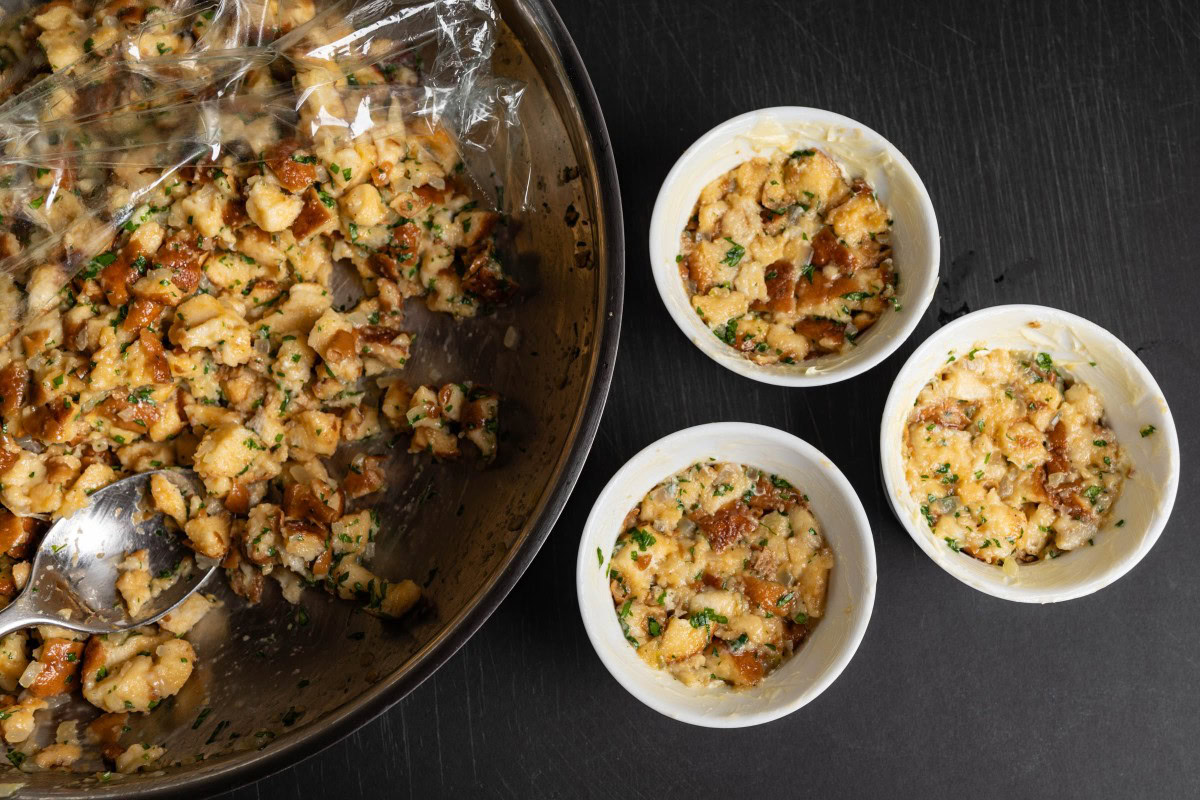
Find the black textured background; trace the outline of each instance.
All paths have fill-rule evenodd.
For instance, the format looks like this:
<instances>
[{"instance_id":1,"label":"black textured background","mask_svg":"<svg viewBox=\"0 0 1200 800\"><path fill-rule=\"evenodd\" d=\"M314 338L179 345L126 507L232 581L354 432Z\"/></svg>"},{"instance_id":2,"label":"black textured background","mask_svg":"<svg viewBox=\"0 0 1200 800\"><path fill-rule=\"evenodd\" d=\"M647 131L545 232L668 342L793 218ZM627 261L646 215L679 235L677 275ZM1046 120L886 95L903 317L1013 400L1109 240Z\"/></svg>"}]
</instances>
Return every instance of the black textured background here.
<instances>
[{"instance_id":1,"label":"black textured background","mask_svg":"<svg viewBox=\"0 0 1200 800\"><path fill-rule=\"evenodd\" d=\"M625 320L615 382L595 446L566 512L524 579L479 634L433 678L375 722L308 761L223 798L339 797L701 797L772 792L775 796L1190 797L1200 792L1200 643L1196 631L1200 542L1193 521L1200 510L1193 460L1200 432L1196 400L1200 351L1192 335L1200 261L1200 4L1194 0L974 2L728 2L724 0L558 0L557 5L591 72L615 147L625 207L628 274ZM674 722L640 705L608 675L586 640L577 611L573 577L578 534L597 492L624 460L658 437L686 426L717 420L752 420L794 432L830 455L857 487L874 527L879 566L878 596L867 638L841 678L813 704L778 722L741 731L709 731ZM889 514L879 485L876 436L887 389L907 354L943 321L970 310L1006 302L1035 302L1068 309L1107 327L1136 350L1160 382L1177 418L1185 468L1172 522L1145 561L1117 583L1091 597L1049 607L1026 607L985 596L957 582L923 555ZM660 182L678 155L709 127L749 109L784 104L819 106L858 119L893 141L922 175L937 209L943 238L943 283L914 337L883 365L848 383L804 391L768 387L731 374L701 355L672 324L655 291L647 264L647 223Z\"/></svg>"}]
</instances>

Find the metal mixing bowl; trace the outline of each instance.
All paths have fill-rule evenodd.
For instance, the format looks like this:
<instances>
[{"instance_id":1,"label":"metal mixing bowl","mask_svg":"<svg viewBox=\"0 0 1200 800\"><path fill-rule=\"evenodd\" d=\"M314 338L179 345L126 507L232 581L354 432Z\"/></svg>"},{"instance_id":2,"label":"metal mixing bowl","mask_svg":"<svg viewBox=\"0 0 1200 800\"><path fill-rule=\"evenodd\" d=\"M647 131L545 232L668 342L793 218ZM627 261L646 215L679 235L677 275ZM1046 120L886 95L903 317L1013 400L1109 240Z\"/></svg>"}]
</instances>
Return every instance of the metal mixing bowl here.
<instances>
[{"instance_id":1,"label":"metal mixing bowl","mask_svg":"<svg viewBox=\"0 0 1200 800\"><path fill-rule=\"evenodd\" d=\"M382 621L316 589L306 591L302 608L287 605L271 580L262 604L253 608L223 589L224 607L205 618L192 634L200 658L196 673L182 691L147 716L131 715L126 742L162 743L168 748L160 770L150 774L102 778L94 753L76 765L76 772L6 773L0 783L22 783L15 797L107 797L206 794L260 777L318 751L381 713L427 678L474 633L516 583L544 541L573 488L596 431L611 378L621 318L623 274L623 233L616 173L605 125L585 69L564 25L547 0L497 0L504 20L493 70L526 83L527 144L535 165L530 200L536 211L522 215L516 237L517 270L531 290L523 303L499 316L455 325L451 320L416 316L426 355L411 367L414 379L473 379L496 387L503 394L501 459L488 470L475 470L469 460L442 466L400 453L392 458L387 499L380 505L383 524L373 569L385 577L411 577L425 586L431 604L399 622ZM96 709L64 707L54 717L93 718ZM503 345L510 325L520 337L516 348Z\"/></svg>"}]
</instances>

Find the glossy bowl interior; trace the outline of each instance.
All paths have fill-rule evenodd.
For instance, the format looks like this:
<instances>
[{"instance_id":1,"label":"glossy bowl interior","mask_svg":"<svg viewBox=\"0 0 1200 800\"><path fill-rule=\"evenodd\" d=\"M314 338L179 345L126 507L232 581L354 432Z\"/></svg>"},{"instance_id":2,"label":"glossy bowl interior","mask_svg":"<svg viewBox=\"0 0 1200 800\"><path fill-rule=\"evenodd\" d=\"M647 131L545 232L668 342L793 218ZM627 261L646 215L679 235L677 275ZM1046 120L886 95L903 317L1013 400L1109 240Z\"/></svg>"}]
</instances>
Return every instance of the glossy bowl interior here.
<instances>
[{"instance_id":1,"label":"glossy bowl interior","mask_svg":"<svg viewBox=\"0 0 1200 800\"><path fill-rule=\"evenodd\" d=\"M525 83L526 148L533 166L529 202L537 210L518 218L516 271L530 291L521 305L497 315L460 324L412 309L408 326L440 346L422 349L410 365L410 381L469 378L495 386L505 398L499 463L478 471L470 461L441 465L397 451L390 461L387 497L378 505L383 524L372 569L386 577L411 577L425 587L431 606L398 622L383 621L319 590L306 590L302 610L283 601L275 582L268 579L263 603L252 608L226 590L219 592L225 606L205 618L191 636L198 653L197 672L181 692L148 715L131 715L127 740L163 744L168 752L158 772L97 782L96 774L105 769L93 752L77 765L76 772L15 773L0 778L19 797L175 797L211 793L282 768L348 734L412 690L468 639L510 590L544 541L573 487L598 424L610 380L621 315L623 247L619 193L607 133L587 75L561 20L544 0L496 0L503 17L493 71ZM89 720L99 713L92 707L61 708L54 713ZM516 330L516 347L503 345L510 327Z\"/></svg>"},{"instance_id":2,"label":"glossy bowl interior","mask_svg":"<svg viewBox=\"0 0 1200 800\"><path fill-rule=\"evenodd\" d=\"M830 459L802 440L775 428L745 423L715 423L682 430L652 444L627 462L600 493L585 525L578 554L576 584L581 615L590 641L607 669L624 688L648 706L672 718L704 727L733 728L765 723L796 711L822 693L846 667L861 642L872 612L876 585L876 561L870 526L856 492ZM836 561L830 577L825 617L794 656L755 688L735 690L726 687L692 688L643 662L622 635L609 589L608 560L626 514L658 483L692 464L709 458L754 466L782 476L807 495Z\"/></svg>"},{"instance_id":3,"label":"glossy bowl interior","mask_svg":"<svg viewBox=\"0 0 1200 800\"><path fill-rule=\"evenodd\" d=\"M663 182L652 214L649 245L652 271L662 300L680 330L705 354L728 369L755 380L786 386L815 386L844 380L859 374L881 362L911 334L931 300L939 279L940 243L935 211L922 181L908 160L880 134L849 118L821 109L788 106L762 109L731 118L702 136L680 157ZM819 147L852 170L852 176L866 177L893 217L892 242L896 267L901 279L896 293L901 311L889 310L847 351L804 361L796 365L760 365L746 359L716 337L696 314L676 263L681 235L703 188L728 170L754 157L768 157L779 149L792 150Z\"/></svg>"},{"instance_id":4,"label":"glossy bowl interior","mask_svg":"<svg viewBox=\"0 0 1200 800\"><path fill-rule=\"evenodd\" d=\"M1033 305L1008 305L984 309L964 316L937 331L914 352L896 377L882 416L880 449L884 483L893 511L917 544L941 567L967 585L997 597L1021 602L1046 603L1084 596L1105 587L1133 568L1156 542L1170 515L1179 482L1180 454L1176 428L1161 389L1135 354L1112 334L1088 320L1057 309ZM1111 513L1109 525L1098 533L1092 545L1055 558L1018 566L1016 577L1007 576L1001 568L953 551L932 533L905 478L903 434L907 419L922 388L952 357L964 358L974 347L1047 353L1067 374L1090 385L1101 397L1108 421L1134 467ZM1152 424L1155 433L1143 436L1141 431Z\"/></svg>"}]
</instances>

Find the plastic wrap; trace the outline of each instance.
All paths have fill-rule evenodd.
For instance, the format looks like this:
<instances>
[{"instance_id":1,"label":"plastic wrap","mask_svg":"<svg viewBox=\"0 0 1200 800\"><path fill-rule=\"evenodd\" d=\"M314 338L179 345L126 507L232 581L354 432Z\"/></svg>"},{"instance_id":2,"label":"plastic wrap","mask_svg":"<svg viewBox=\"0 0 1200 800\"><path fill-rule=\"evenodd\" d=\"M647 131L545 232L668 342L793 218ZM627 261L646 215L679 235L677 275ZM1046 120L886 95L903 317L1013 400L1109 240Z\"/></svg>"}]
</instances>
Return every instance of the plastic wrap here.
<instances>
[{"instance_id":1,"label":"plastic wrap","mask_svg":"<svg viewBox=\"0 0 1200 800\"><path fill-rule=\"evenodd\" d=\"M245 0L200 3L127 0L61 1L50 4L10 3L0 25L0 332L6 342L69 293L72 279L102 269L141 224L155 220L191 229L192 216L181 222L180 201L211 181L221 190L225 170L268 172L263 161L281 142L300 149L299 167L312 167L313 187L329 206L362 180L346 162L358 150L372 147L371 178L405 190L421 187L420 165L384 161L388 135L418 137L426 149L473 183L482 203L508 213L524 210L530 174L521 136L520 85L491 75L497 13L488 0L442 0L438 2L256 2ZM233 239L208 228L200 232L199 248L235 250ZM385 166L413 177L382 174ZM329 156L348 153L340 165Z\"/></svg>"}]
</instances>

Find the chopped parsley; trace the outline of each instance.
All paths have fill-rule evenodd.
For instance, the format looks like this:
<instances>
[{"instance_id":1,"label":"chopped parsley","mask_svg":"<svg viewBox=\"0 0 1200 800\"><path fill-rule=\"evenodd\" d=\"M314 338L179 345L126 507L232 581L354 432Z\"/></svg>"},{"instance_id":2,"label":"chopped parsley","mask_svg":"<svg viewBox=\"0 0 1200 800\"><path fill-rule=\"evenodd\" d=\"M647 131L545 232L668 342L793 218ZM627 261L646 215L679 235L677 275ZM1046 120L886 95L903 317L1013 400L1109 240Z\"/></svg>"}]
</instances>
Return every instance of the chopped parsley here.
<instances>
[{"instance_id":1,"label":"chopped parsley","mask_svg":"<svg viewBox=\"0 0 1200 800\"><path fill-rule=\"evenodd\" d=\"M650 546L656 544L656 538L650 533L642 529L633 529L630 534L630 538L638 545L641 551L645 551Z\"/></svg>"},{"instance_id":2,"label":"chopped parsley","mask_svg":"<svg viewBox=\"0 0 1200 800\"><path fill-rule=\"evenodd\" d=\"M732 239L728 237L724 237L726 241L731 245L727 251L725 256L720 263L733 267L737 266L745 254L745 248L737 243Z\"/></svg>"},{"instance_id":3,"label":"chopped parsley","mask_svg":"<svg viewBox=\"0 0 1200 800\"><path fill-rule=\"evenodd\" d=\"M706 607L700 612L694 613L689 617L689 622L692 628L697 628L704 627L714 622L722 624L728 624L728 619L726 616L719 614L712 608Z\"/></svg>"},{"instance_id":4,"label":"chopped parsley","mask_svg":"<svg viewBox=\"0 0 1200 800\"><path fill-rule=\"evenodd\" d=\"M736 337L737 323L740 317L729 320L726 324L719 326L714 330L714 334L722 341L731 346L735 345Z\"/></svg>"}]
</instances>

